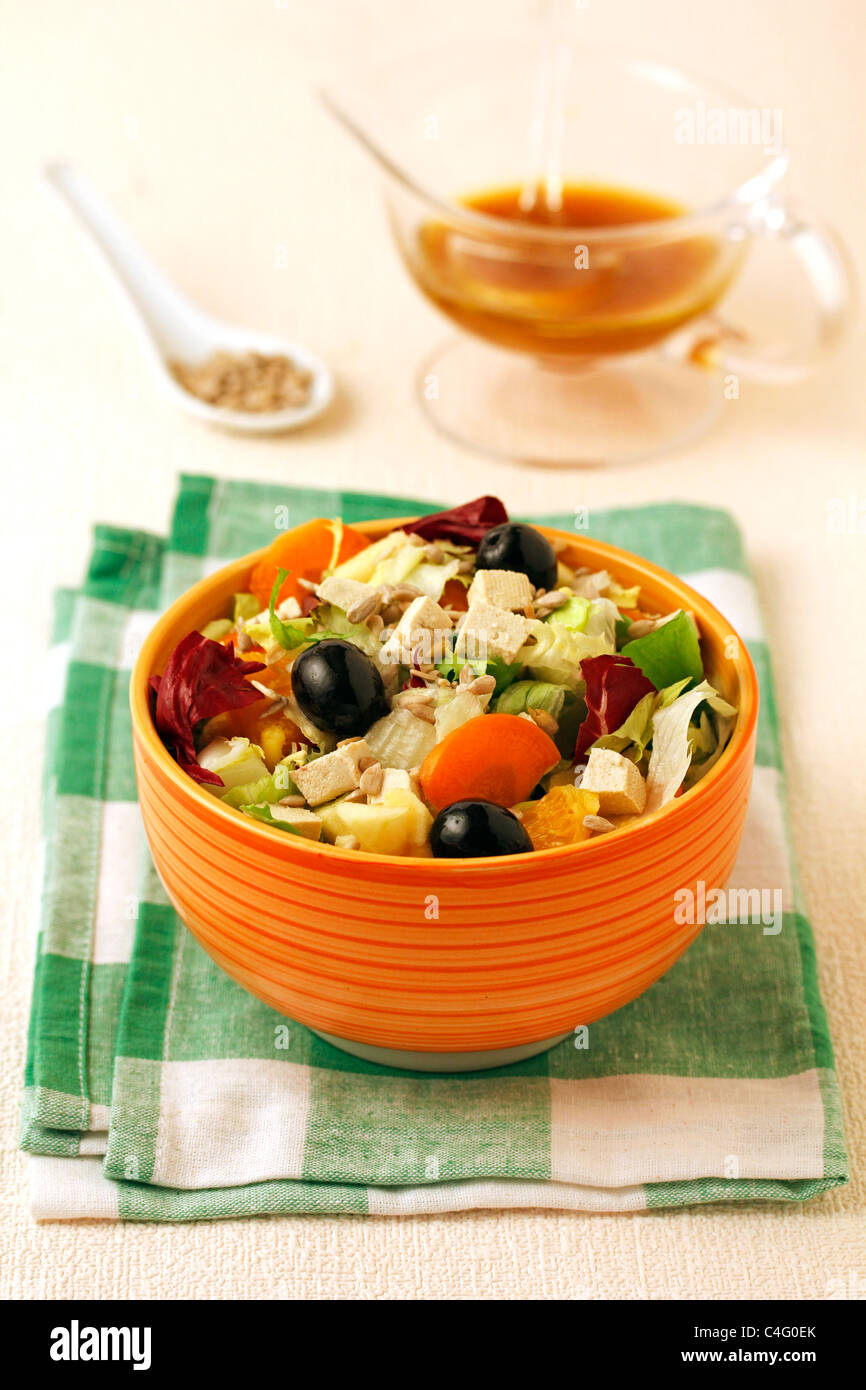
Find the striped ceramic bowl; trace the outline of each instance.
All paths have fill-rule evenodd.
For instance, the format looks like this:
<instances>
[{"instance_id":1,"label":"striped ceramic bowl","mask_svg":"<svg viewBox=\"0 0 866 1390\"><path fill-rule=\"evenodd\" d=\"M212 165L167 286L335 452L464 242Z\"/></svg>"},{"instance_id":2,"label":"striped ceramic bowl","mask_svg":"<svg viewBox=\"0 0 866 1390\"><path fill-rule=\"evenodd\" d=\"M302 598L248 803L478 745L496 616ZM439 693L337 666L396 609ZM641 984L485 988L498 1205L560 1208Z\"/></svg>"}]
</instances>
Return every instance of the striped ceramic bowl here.
<instances>
[{"instance_id":1,"label":"striped ceramic bowl","mask_svg":"<svg viewBox=\"0 0 866 1390\"><path fill-rule=\"evenodd\" d=\"M428 1070L473 1069L525 1058L634 999L669 969L701 929L675 920L675 892L703 880L708 889L723 886L732 868L744 825L755 751L758 690L752 661L731 627L707 601L668 572L613 546L540 527L553 540L566 543L565 563L609 569L624 587L640 584L644 604L661 612L687 607L698 621L708 676L740 713L728 747L706 776L681 796L635 825L575 846L493 859L438 860L361 854L287 835L227 808L182 772L161 744L149 711L148 678L162 671L177 641L227 608L262 551L227 566L190 589L159 619L141 649L131 680L134 751L142 816L156 868L179 915L210 956L245 989L338 1045L368 1059ZM392 520L360 527L373 540L401 523Z\"/></svg>"}]
</instances>

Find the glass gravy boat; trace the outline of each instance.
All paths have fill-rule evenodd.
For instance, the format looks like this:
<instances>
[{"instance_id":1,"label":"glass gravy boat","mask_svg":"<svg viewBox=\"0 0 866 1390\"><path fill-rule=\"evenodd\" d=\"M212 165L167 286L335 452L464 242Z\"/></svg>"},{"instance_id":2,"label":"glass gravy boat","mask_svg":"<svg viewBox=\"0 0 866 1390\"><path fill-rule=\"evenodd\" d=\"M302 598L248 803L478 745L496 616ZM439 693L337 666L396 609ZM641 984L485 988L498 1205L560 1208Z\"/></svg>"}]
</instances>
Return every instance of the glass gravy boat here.
<instances>
[{"instance_id":1,"label":"glass gravy boat","mask_svg":"<svg viewBox=\"0 0 866 1390\"><path fill-rule=\"evenodd\" d=\"M549 465L600 464L656 455L703 432L717 415L732 378L791 381L810 371L837 345L849 316L854 292L845 254L832 234L788 208L781 191L789 160L781 139L781 113L753 107L737 96L660 63L577 42L566 30L537 29L407 50L323 93L324 102L375 159L384 174L389 223L407 269L422 293L467 334L447 344L420 368L419 395L434 425L459 442L500 456ZM755 238L770 238L788 249L808 285L810 305L795 297L794 332L787 343L754 343L719 320L714 308L736 279ZM616 199L632 221L610 221ZM574 222L574 206L592 213L584 225Z\"/></svg>"}]
</instances>

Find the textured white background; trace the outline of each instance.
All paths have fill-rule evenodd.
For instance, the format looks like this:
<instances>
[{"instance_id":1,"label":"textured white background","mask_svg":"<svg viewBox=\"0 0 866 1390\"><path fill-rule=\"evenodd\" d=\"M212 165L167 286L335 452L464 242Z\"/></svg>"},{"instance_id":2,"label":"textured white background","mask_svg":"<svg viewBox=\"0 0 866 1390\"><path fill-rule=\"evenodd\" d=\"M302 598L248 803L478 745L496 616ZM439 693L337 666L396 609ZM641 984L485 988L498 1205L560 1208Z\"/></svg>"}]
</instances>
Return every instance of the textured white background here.
<instances>
[{"instance_id":1,"label":"textured white background","mask_svg":"<svg viewBox=\"0 0 866 1390\"><path fill-rule=\"evenodd\" d=\"M429 433L410 397L410 366L444 331L405 279L389 243L372 170L315 105L312 90L339 62L386 45L395 30L436 33L522 11L520 0L315 0L117 1L7 2L0 65L0 127L4 132L0 229L0 453L7 660L0 834L10 922L0 938L2 1138L0 1292L11 1296L318 1297L826 1297L841 1288L866 1295L864 1196L864 903L862 727L866 661L862 631L866 536L828 533L827 501L856 493L865 502L862 332L826 375L790 391L745 387L714 435L687 453L612 474L533 473L468 456ZM417 1219L277 1219L178 1227L35 1226L27 1211L24 1159L16 1152L17 1110L29 985L41 726L34 709L51 584L79 580L94 519L165 529L176 473L180 468L256 478L389 489L459 499L489 489L522 511L686 496L730 506L744 528L774 652L798 852L843 1085L855 1183L804 1208L776 1206L612 1217L530 1212ZM250 443L212 433L179 416L154 390L121 311L81 241L36 182L40 162L60 155L84 165L179 283L215 313L305 340L331 360L344 388L339 406L318 426L295 438ZM576 19L589 37L610 37L725 78L762 106L780 107L798 156L796 190L842 230L854 251L866 244L861 168L866 22L860 0L731 0L723 6L704 0L594 0ZM291 268L275 270L276 246L290 247Z\"/></svg>"}]
</instances>

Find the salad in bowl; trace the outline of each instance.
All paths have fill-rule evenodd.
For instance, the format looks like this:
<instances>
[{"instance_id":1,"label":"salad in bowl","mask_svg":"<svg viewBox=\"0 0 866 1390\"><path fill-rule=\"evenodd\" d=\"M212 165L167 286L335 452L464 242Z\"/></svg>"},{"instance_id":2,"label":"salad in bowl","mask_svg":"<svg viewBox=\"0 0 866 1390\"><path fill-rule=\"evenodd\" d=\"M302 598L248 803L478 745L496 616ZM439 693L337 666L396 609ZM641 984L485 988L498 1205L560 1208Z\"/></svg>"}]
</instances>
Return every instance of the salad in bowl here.
<instances>
[{"instance_id":1,"label":"salad in bowl","mask_svg":"<svg viewBox=\"0 0 866 1390\"><path fill-rule=\"evenodd\" d=\"M571 568L540 529L510 520L499 499L482 497L461 507L420 518L373 540L338 520L314 520L279 536L257 560L231 606L179 641L160 676L151 677L151 709L156 728L167 749L187 774L236 812L285 833L364 853L461 859L524 853L590 841L640 821L693 785L722 756L738 712L707 679L695 617L685 609L660 613L606 569Z\"/></svg>"}]
</instances>

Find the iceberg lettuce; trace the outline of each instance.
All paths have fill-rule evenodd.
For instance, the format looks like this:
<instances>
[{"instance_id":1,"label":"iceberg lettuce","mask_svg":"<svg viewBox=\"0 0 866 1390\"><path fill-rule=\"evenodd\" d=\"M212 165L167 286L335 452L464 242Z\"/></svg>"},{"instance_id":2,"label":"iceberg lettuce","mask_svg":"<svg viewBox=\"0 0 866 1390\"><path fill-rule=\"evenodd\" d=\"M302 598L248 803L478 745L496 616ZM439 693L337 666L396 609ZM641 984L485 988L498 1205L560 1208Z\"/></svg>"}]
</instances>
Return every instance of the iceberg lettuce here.
<instances>
[{"instance_id":1,"label":"iceberg lettuce","mask_svg":"<svg viewBox=\"0 0 866 1390\"><path fill-rule=\"evenodd\" d=\"M657 710L653 717L653 741L647 777L647 813L664 805L674 797L686 778L692 758L692 747L690 741L690 723L699 705L705 701L711 710L727 722L724 732L725 742L737 712L705 679L694 688L677 696L671 703ZM720 735L715 756L719 756L724 746Z\"/></svg>"},{"instance_id":2,"label":"iceberg lettuce","mask_svg":"<svg viewBox=\"0 0 866 1390\"><path fill-rule=\"evenodd\" d=\"M536 678L553 683L582 689L581 662L585 659L613 652L613 644L606 634L593 635L533 619L528 621L534 642L527 643L518 654L518 659Z\"/></svg>"}]
</instances>

